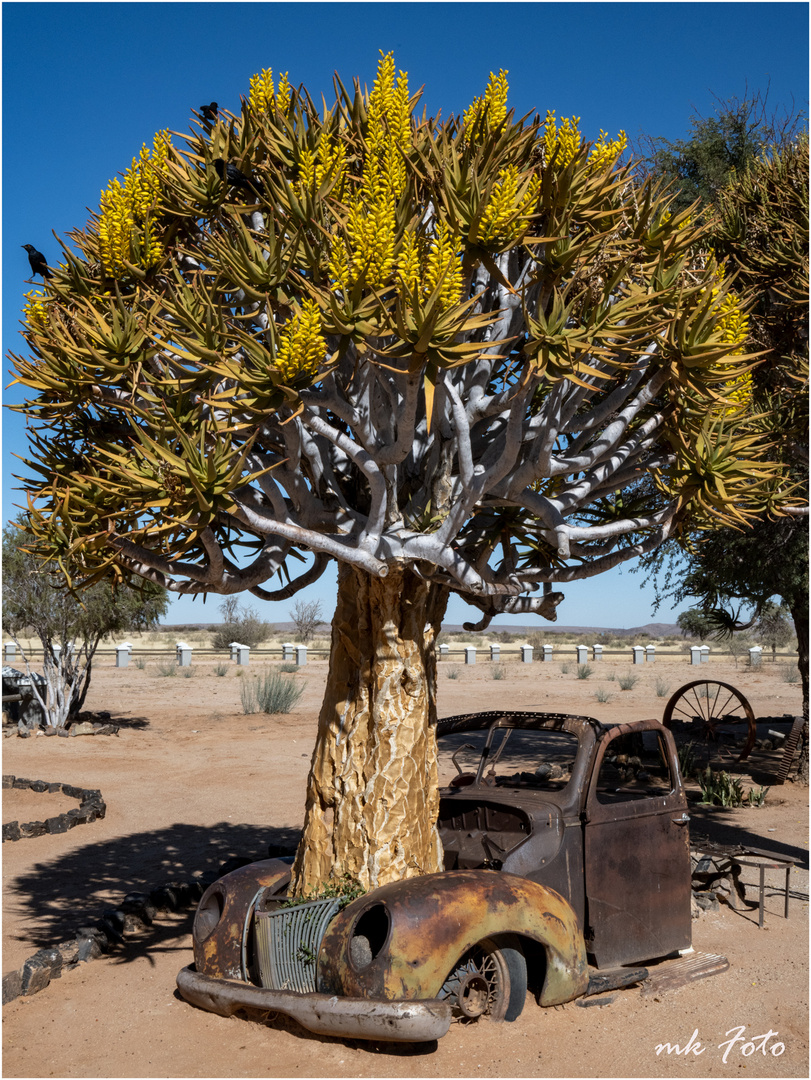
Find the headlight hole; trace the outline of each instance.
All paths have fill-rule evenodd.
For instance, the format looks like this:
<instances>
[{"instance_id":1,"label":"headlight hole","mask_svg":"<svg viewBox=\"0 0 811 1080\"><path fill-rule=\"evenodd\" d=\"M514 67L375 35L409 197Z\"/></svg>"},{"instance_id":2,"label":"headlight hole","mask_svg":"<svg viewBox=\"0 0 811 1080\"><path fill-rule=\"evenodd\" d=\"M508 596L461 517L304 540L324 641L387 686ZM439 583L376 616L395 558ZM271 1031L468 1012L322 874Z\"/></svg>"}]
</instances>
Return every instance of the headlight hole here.
<instances>
[{"instance_id":1,"label":"headlight hole","mask_svg":"<svg viewBox=\"0 0 811 1080\"><path fill-rule=\"evenodd\" d=\"M365 968L377 957L388 939L390 927L390 916L384 903L376 903L362 913L359 917L353 930L349 948L351 964L358 970Z\"/></svg>"}]
</instances>

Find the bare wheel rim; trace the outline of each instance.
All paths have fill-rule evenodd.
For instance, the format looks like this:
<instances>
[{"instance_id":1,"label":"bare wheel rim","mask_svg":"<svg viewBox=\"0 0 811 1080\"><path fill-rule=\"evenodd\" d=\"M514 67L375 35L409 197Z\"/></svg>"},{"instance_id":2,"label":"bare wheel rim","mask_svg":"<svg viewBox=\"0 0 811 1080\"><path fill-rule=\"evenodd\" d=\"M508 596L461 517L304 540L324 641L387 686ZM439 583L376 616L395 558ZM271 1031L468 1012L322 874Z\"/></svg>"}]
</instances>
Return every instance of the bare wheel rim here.
<instances>
[{"instance_id":1,"label":"bare wheel rim","mask_svg":"<svg viewBox=\"0 0 811 1080\"><path fill-rule=\"evenodd\" d=\"M496 1022L515 1019L520 1012L526 992L526 964L522 953L518 950L497 945L492 939L485 939L465 954L446 980L438 996L444 999L450 999L456 1016L470 1020L485 1016Z\"/></svg>"},{"instance_id":2,"label":"bare wheel rim","mask_svg":"<svg viewBox=\"0 0 811 1080\"><path fill-rule=\"evenodd\" d=\"M728 683L712 680L694 680L678 689L669 700L665 709L662 722L669 730L681 725L686 729L693 729L692 737L698 742L705 744L709 753L714 748L721 748L721 725L746 724L747 731L744 745L736 761L744 761L749 755L756 740L756 724L752 707L744 695L735 687ZM730 718L740 714L744 714L744 720Z\"/></svg>"}]
</instances>

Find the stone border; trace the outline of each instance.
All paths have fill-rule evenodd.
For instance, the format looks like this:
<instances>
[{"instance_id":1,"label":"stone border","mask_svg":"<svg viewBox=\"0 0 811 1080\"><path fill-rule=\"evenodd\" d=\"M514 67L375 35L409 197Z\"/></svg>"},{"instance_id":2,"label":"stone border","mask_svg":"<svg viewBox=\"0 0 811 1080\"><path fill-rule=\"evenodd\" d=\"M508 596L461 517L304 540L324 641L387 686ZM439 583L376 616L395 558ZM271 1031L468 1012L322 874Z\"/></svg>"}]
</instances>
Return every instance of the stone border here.
<instances>
[{"instance_id":1,"label":"stone border","mask_svg":"<svg viewBox=\"0 0 811 1080\"><path fill-rule=\"evenodd\" d=\"M21 824L16 821L2 824L2 843L48 834L64 833L78 825L105 818L106 806L99 789L82 789L71 785L19 778L12 775L2 775L2 788L31 789L36 792L60 793L79 800L79 807L62 814L49 818L44 821L35 821Z\"/></svg>"},{"instance_id":2,"label":"stone border","mask_svg":"<svg viewBox=\"0 0 811 1080\"><path fill-rule=\"evenodd\" d=\"M30 996L42 990L65 972L108 953L117 945L126 944L125 937L142 931L152 924L158 912L177 912L197 904L208 886L222 874L209 871L189 881L172 881L148 893L133 892L126 895L118 907L105 910L98 922L78 928L73 939L51 948L40 949L26 960L20 968L2 976L2 1006L22 996Z\"/></svg>"}]
</instances>

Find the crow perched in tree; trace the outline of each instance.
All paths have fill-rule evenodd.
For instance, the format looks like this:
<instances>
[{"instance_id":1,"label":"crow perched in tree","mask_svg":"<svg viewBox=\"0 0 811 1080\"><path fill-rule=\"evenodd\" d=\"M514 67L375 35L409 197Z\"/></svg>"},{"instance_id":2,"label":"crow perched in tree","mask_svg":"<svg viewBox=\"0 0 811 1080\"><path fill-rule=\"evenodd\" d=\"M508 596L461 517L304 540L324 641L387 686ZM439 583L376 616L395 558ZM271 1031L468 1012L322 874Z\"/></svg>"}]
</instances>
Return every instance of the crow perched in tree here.
<instances>
[{"instance_id":1,"label":"crow perched in tree","mask_svg":"<svg viewBox=\"0 0 811 1080\"><path fill-rule=\"evenodd\" d=\"M45 279L50 279L52 275L47 266L47 261L42 253L29 244L21 245L28 252L28 257L32 272L32 275L39 274Z\"/></svg>"},{"instance_id":2,"label":"crow perched in tree","mask_svg":"<svg viewBox=\"0 0 811 1080\"><path fill-rule=\"evenodd\" d=\"M257 192L263 192L263 186L261 182L247 176L231 163L227 163L221 159L216 159L213 163L216 171L221 180L226 180L230 185L240 188L252 188Z\"/></svg>"},{"instance_id":3,"label":"crow perched in tree","mask_svg":"<svg viewBox=\"0 0 811 1080\"><path fill-rule=\"evenodd\" d=\"M217 119L218 111L218 103L213 101L208 105L200 105L199 110L206 121L213 122Z\"/></svg>"}]
</instances>

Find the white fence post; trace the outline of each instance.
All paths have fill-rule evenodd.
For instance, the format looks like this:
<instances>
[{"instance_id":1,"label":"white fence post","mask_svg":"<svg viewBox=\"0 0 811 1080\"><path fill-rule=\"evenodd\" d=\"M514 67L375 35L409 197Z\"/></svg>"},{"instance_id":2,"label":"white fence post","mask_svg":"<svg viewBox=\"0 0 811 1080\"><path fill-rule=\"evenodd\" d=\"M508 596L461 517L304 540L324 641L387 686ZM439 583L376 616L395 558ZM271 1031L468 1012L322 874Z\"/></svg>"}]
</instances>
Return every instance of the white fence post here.
<instances>
[{"instance_id":1,"label":"white fence post","mask_svg":"<svg viewBox=\"0 0 811 1080\"><path fill-rule=\"evenodd\" d=\"M521 659L523 663L532 663L533 659L533 646L527 644L520 646L521 652Z\"/></svg>"},{"instance_id":2,"label":"white fence post","mask_svg":"<svg viewBox=\"0 0 811 1080\"><path fill-rule=\"evenodd\" d=\"M750 667L757 668L761 666L762 654L762 647L756 646L749 649Z\"/></svg>"},{"instance_id":3,"label":"white fence post","mask_svg":"<svg viewBox=\"0 0 811 1080\"><path fill-rule=\"evenodd\" d=\"M690 646L691 662L691 666L695 666L701 663L701 646Z\"/></svg>"},{"instance_id":4,"label":"white fence post","mask_svg":"<svg viewBox=\"0 0 811 1080\"><path fill-rule=\"evenodd\" d=\"M287 642L282 645L283 652L282 661L293 661L295 658L295 648L293 643Z\"/></svg>"},{"instance_id":5,"label":"white fence post","mask_svg":"<svg viewBox=\"0 0 811 1080\"><path fill-rule=\"evenodd\" d=\"M16 642L6 642L4 645L4 659L6 663L12 662L16 660Z\"/></svg>"},{"instance_id":6,"label":"white fence post","mask_svg":"<svg viewBox=\"0 0 811 1080\"><path fill-rule=\"evenodd\" d=\"M580 664L586 664L588 660L588 648L584 645L576 645L577 663Z\"/></svg>"},{"instance_id":7,"label":"white fence post","mask_svg":"<svg viewBox=\"0 0 811 1080\"><path fill-rule=\"evenodd\" d=\"M500 644L490 644L490 658L492 662L498 662L500 658Z\"/></svg>"},{"instance_id":8,"label":"white fence post","mask_svg":"<svg viewBox=\"0 0 811 1080\"><path fill-rule=\"evenodd\" d=\"M543 652L542 659L543 662L551 662L552 658L553 646L550 644L544 644L542 647Z\"/></svg>"},{"instance_id":9,"label":"white fence post","mask_svg":"<svg viewBox=\"0 0 811 1080\"><path fill-rule=\"evenodd\" d=\"M249 666L249 660L250 648L242 644L238 644L236 648L236 654L235 658L238 666Z\"/></svg>"},{"instance_id":10,"label":"white fence post","mask_svg":"<svg viewBox=\"0 0 811 1080\"><path fill-rule=\"evenodd\" d=\"M476 661L476 647L468 646L464 648L465 656L465 665L475 665Z\"/></svg>"},{"instance_id":11,"label":"white fence post","mask_svg":"<svg viewBox=\"0 0 811 1080\"><path fill-rule=\"evenodd\" d=\"M594 644L592 648L593 658L594 661L598 661L602 660L603 645L599 644Z\"/></svg>"},{"instance_id":12,"label":"white fence post","mask_svg":"<svg viewBox=\"0 0 811 1080\"><path fill-rule=\"evenodd\" d=\"M297 666L305 666L307 662L307 647L303 645L295 645L295 662Z\"/></svg>"},{"instance_id":13,"label":"white fence post","mask_svg":"<svg viewBox=\"0 0 811 1080\"><path fill-rule=\"evenodd\" d=\"M439 647L439 659L442 660L448 659L449 653L449 645L446 643L441 643Z\"/></svg>"},{"instance_id":14,"label":"white fence post","mask_svg":"<svg viewBox=\"0 0 811 1080\"><path fill-rule=\"evenodd\" d=\"M642 664L645 660L645 649L641 646L632 646L633 664Z\"/></svg>"},{"instance_id":15,"label":"white fence post","mask_svg":"<svg viewBox=\"0 0 811 1080\"><path fill-rule=\"evenodd\" d=\"M701 659L701 663L705 663L709 661L709 657L710 649L708 645L702 645L700 648Z\"/></svg>"},{"instance_id":16,"label":"white fence post","mask_svg":"<svg viewBox=\"0 0 811 1080\"><path fill-rule=\"evenodd\" d=\"M176 647L177 662L178 666L183 667L191 666L192 654L192 646L191 646L184 642L177 642Z\"/></svg>"},{"instance_id":17,"label":"white fence post","mask_svg":"<svg viewBox=\"0 0 811 1080\"><path fill-rule=\"evenodd\" d=\"M656 661L655 660L656 649L654 644L650 644L646 646L645 654L646 652L646 662L652 663Z\"/></svg>"},{"instance_id":18,"label":"white fence post","mask_svg":"<svg viewBox=\"0 0 811 1080\"><path fill-rule=\"evenodd\" d=\"M115 664L116 668L123 668L128 666L130 653L127 643L123 643L123 644L116 646L116 660Z\"/></svg>"}]
</instances>

